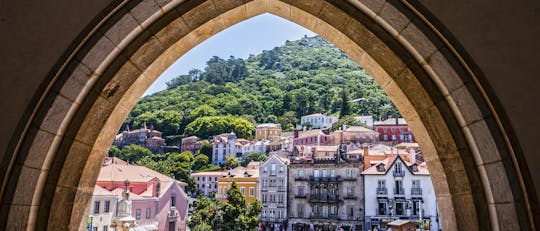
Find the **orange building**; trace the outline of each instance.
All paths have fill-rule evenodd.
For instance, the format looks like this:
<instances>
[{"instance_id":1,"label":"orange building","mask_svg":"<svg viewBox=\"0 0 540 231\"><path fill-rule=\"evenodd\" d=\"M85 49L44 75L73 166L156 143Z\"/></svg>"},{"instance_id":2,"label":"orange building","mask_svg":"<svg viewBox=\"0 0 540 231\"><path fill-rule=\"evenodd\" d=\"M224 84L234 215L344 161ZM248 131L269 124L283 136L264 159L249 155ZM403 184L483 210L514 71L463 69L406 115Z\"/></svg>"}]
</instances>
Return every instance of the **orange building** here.
<instances>
[{"instance_id":1,"label":"orange building","mask_svg":"<svg viewBox=\"0 0 540 231\"><path fill-rule=\"evenodd\" d=\"M247 202L249 203L258 198L258 192L257 183L259 176L259 170L260 162L250 162L247 167L238 167L229 171L226 176L218 179L218 192L217 190L216 198L223 200L226 200L227 194L227 190L231 188L234 181L239 189L246 199Z\"/></svg>"}]
</instances>

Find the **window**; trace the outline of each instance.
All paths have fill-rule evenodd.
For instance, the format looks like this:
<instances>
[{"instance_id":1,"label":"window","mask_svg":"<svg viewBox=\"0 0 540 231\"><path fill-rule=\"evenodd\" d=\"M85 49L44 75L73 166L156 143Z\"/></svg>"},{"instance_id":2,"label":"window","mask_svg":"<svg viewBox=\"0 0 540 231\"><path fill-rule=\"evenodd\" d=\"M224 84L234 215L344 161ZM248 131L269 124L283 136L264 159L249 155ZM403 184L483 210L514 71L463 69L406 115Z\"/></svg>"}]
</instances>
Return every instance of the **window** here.
<instances>
[{"instance_id":1,"label":"window","mask_svg":"<svg viewBox=\"0 0 540 231\"><path fill-rule=\"evenodd\" d=\"M388 140L388 136L386 135L387 134L383 135L383 140L387 141Z\"/></svg>"},{"instance_id":2,"label":"window","mask_svg":"<svg viewBox=\"0 0 540 231\"><path fill-rule=\"evenodd\" d=\"M348 216L352 218L354 215L354 207L350 206L349 211L349 212Z\"/></svg>"},{"instance_id":3,"label":"window","mask_svg":"<svg viewBox=\"0 0 540 231\"><path fill-rule=\"evenodd\" d=\"M412 180L412 188L420 188L420 180Z\"/></svg>"},{"instance_id":4,"label":"window","mask_svg":"<svg viewBox=\"0 0 540 231\"><path fill-rule=\"evenodd\" d=\"M314 177L317 178L319 177L319 170L314 170Z\"/></svg>"},{"instance_id":5,"label":"window","mask_svg":"<svg viewBox=\"0 0 540 231\"><path fill-rule=\"evenodd\" d=\"M297 214L298 212L297 216L300 218L303 218L304 216L304 208L303 204L298 204L297 207Z\"/></svg>"},{"instance_id":6,"label":"window","mask_svg":"<svg viewBox=\"0 0 540 231\"><path fill-rule=\"evenodd\" d=\"M395 132L395 128L393 126L391 129L392 132Z\"/></svg>"},{"instance_id":7,"label":"window","mask_svg":"<svg viewBox=\"0 0 540 231\"><path fill-rule=\"evenodd\" d=\"M400 162L396 162L396 164L395 171L401 173L402 171L402 164Z\"/></svg>"},{"instance_id":8,"label":"window","mask_svg":"<svg viewBox=\"0 0 540 231\"><path fill-rule=\"evenodd\" d=\"M297 192L299 196L303 196L304 194L304 186L297 186Z\"/></svg>"},{"instance_id":9,"label":"window","mask_svg":"<svg viewBox=\"0 0 540 231\"><path fill-rule=\"evenodd\" d=\"M328 207L327 206L323 206L322 209L322 215L323 217L327 217L328 215Z\"/></svg>"},{"instance_id":10,"label":"window","mask_svg":"<svg viewBox=\"0 0 540 231\"><path fill-rule=\"evenodd\" d=\"M396 140L396 135L394 133L392 136L392 140Z\"/></svg>"},{"instance_id":11,"label":"window","mask_svg":"<svg viewBox=\"0 0 540 231\"><path fill-rule=\"evenodd\" d=\"M253 197L254 195L254 187L249 187L249 196Z\"/></svg>"},{"instance_id":12,"label":"window","mask_svg":"<svg viewBox=\"0 0 540 231\"><path fill-rule=\"evenodd\" d=\"M404 128L403 130L403 127L400 127L399 130L401 132L403 132Z\"/></svg>"},{"instance_id":13,"label":"window","mask_svg":"<svg viewBox=\"0 0 540 231\"><path fill-rule=\"evenodd\" d=\"M346 172L347 177L353 177L353 169L347 169Z\"/></svg>"},{"instance_id":14,"label":"window","mask_svg":"<svg viewBox=\"0 0 540 231\"><path fill-rule=\"evenodd\" d=\"M240 190L241 193L244 197L245 195L245 187L241 187Z\"/></svg>"},{"instance_id":15,"label":"window","mask_svg":"<svg viewBox=\"0 0 540 231\"><path fill-rule=\"evenodd\" d=\"M330 210L330 214L334 214L333 215L337 214L337 206L332 206Z\"/></svg>"},{"instance_id":16,"label":"window","mask_svg":"<svg viewBox=\"0 0 540 231\"><path fill-rule=\"evenodd\" d=\"M279 194L278 201L279 203L283 203L284 201L284 195L283 194Z\"/></svg>"},{"instance_id":17,"label":"window","mask_svg":"<svg viewBox=\"0 0 540 231\"><path fill-rule=\"evenodd\" d=\"M141 216L141 209L136 209L136 218L135 216L136 220L140 220Z\"/></svg>"},{"instance_id":18,"label":"window","mask_svg":"<svg viewBox=\"0 0 540 231\"><path fill-rule=\"evenodd\" d=\"M94 214L98 214L100 211L100 201L95 201L94 204Z\"/></svg>"},{"instance_id":19,"label":"window","mask_svg":"<svg viewBox=\"0 0 540 231\"><path fill-rule=\"evenodd\" d=\"M387 132L387 128L385 126L383 129L384 132Z\"/></svg>"},{"instance_id":20,"label":"window","mask_svg":"<svg viewBox=\"0 0 540 231\"><path fill-rule=\"evenodd\" d=\"M350 186L347 188L347 195L349 196L353 196L354 187Z\"/></svg>"},{"instance_id":21,"label":"window","mask_svg":"<svg viewBox=\"0 0 540 231\"><path fill-rule=\"evenodd\" d=\"M284 167L282 166L280 166L280 172L283 172L284 171Z\"/></svg>"},{"instance_id":22,"label":"window","mask_svg":"<svg viewBox=\"0 0 540 231\"><path fill-rule=\"evenodd\" d=\"M325 168L323 171L322 169L322 177L328 177L328 172Z\"/></svg>"},{"instance_id":23,"label":"window","mask_svg":"<svg viewBox=\"0 0 540 231\"><path fill-rule=\"evenodd\" d=\"M266 165L263 169L263 172L267 172L268 170L267 166Z\"/></svg>"},{"instance_id":24,"label":"window","mask_svg":"<svg viewBox=\"0 0 540 231\"><path fill-rule=\"evenodd\" d=\"M150 219L151 215L151 208L146 208L146 217L145 215L146 219Z\"/></svg>"},{"instance_id":25,"label":"window","mask_svg":"<svg viewBox=\"0 0 540 231\"><path fill-rule=\"evenodd\" d=\"M276 165L277 164L273 163L271 165L271 171L270 175L276 175Z\"/></svg>"},{"instance_id":26,"label":"window","mask_svg":"<svg viewBox=\"0 0 540 231\"><path fill-rule=\"evenodd\" d=\"M305 176L304 170L298 170L298 176L302 178Z\"/></svg>"},{"instance_id":27,"label":"window","mask_svg":"<svg viewBox=\"0 0 540 231\"><path fill-rule=\"evenodd\" d=\"M105 201L104 208L104 213L108 213L110 210L110 201L108 200L109 201Z\"/></svg>"},{"instance_id":28,"label":"window","mask_svg":"<svg viewBox=\"0 0 540 231\"><path fill-rule=\"evenodd\" d=\"M332 169L330 173L331 178L332 177L336 177L336 170L334 169Z\"/></svg>"},{"instance_id":29,"label":"window","mask_svg":"<svg viewBox=\"0 0 540 231\"><path fill-rule=\"evenodd\" d=\"M108 226L106 225L103 226L103 231L108 231Z\"/></svg>"},{"instance_id":30,"label":"window","mask_svg":"<svg viewBox=\"0 0 540 231\"><path fill-rule=\"evenodd\" d=\"M378 180L378 188L385 188L385 180Z\"/></svg>"},{"instance_id":31,"label":"window","mask_svg":"<svg viewBox=\"0 0 540 231\"><path fill-rule=\"evenodd\" d=\"M171 206L176 206L176 198L177 197L173 196L171 198Z\"/></svg>"}]
</instances>

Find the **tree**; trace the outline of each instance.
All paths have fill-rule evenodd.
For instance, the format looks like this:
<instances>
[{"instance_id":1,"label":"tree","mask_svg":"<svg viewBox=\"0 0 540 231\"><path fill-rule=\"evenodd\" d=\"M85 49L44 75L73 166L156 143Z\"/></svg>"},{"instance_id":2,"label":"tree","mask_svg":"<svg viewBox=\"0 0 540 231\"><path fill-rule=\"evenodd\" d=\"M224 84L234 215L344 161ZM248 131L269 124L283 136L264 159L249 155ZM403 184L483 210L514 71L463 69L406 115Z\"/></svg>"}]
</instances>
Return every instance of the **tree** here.
<instances>
[{"instance_id":1,"label":"tree","mask_svg":"<svg viewBox=\"0 0 540 231\"><path fill-rule=\"evenodd\" d=\"M108 153L108 157L119 157L121 154L121 149L120 149L115 145L111 145L111 147L109 149Z\"/></svg>"},{"instance_id":2,"label":"tree","mask_svg":"<svg viewBox=\"0 0 540 231\"><path fill-rule=\"evenodd\" d=\"M332 130L337 130L341 129L343 125L346 125L347 127L354 126L359 126L366 127L366 125L359 121L354 118L354 116L347 115L349 116L340 117L332 126Z\"/></svg>"},{"instance_id":3,"label":"tree","mask_svg":"<svg viewBox=\"0 0 540 231\"><path fill-rule=\"evenodd\" d=\"M224 206L223 213L223 229L226 230L236 231L251 230L257 230L258 224L258 216L262 209L262 204L257 200L256 200L248 205L246 202L245 197L242 195L235 182L233 182L231 188L227 192L227 199L228 203Z\"/></svg>"},{"instance_id":4,"label":"tree","mask_svg":"<svg viewBox=\"0 0 540 231\"><path fill-rule=\"evenodd\" d=\"M238 161L235 157L228 155L226 158L226 162L224 166L225 169L233 169L239 166L239 162Z\"/></svg>"},{"instance_id":5,"label":"tree","mask_svg":"<svg viewBox=\"0 0 540 231\"><path fill-rule=\"evenodd\" d=\"M296 124L298 123L298 119L295 112L293 111L286 111L280 118L280 122L282 129L286 130L290 130L294 129Z\"/></svg>"},{"instance_id":6,"label":"tree","mask_svg":"<svg viewBox=\"0 0 540 231\"><path fill-rule=\"evenodd\" d=\"M236 116L229 115L227 116L207 116L198 118L194 121L188 124L185 129L186 136L193 135L200 137L208 137L224 133L225 132L234 131L236 135L240 138L244 138L249 139L252 137L252 132L254 129L254 125L248 121L240 117Z\"/></svg>"},{"instance_id":7,"label":"tree","mask_svg":"<svg viewBox=\"0 0 540 231\"><path fill-rule=\"evenodd\" d=\"M192 121L200 117L211 116L213 116L217 115L217 111L213 107L206 105L202 105L192 110L189 114L189 120Z\"/></svg>"},{"instance_id":8,"label":"tree","mask_svg":"<svg viewBox=\"0 0 540 231\"><path fill-rule=\"evenodd\" d=\"M222 215L224 204L220 201L216 200L215 198L211 199L202 197L200 197L196 206L194 214L189 218L188 225L192 231L197 231L218 230L222 227L223 223L223 213Z\"/></svg>"},{"instance_id":9,"label":"tree","mask_svg":"<svg viewBox=\"0 0 540 231\"><path fill-rule=\"evenodd\" d=\"M199 154L203 154L207 156L210 160L212 157L212 155L213 147L208 140L203 140L202 142L201 140L201 145L199 150Z\"/></svg>"},{"instance_id":10,"label":"tree","mask_svg":"<svg viewBox=\"0 0 540 231\"><path fill-rule=\"evenodd\" d=\"M200 155L195 156L192 166L192 170L196 171L201 169L206 168L209 163L209 157L203 154L198 154Z\"/></svg>"},{"instance_id":11,"label":"tree","mask_svg":"<svg viewBox=\"0 0 540 231\"><path fill-rule=\"evenodd\" d=\"M348 95L348 91L344 88L343 87L340 97L341 95L341 103L340 114L340 118L346 116L350 114L349 101Z\"/></svg>"},{"instance_id":12,"label":"tree","mask_svg":"<svg viewBox=\"0 0 540 231\"><path fill-rule=\"evenodd\" d=\"M263 154L257 151L255 152L250 153L242 158L240 162L240 165L245 167L246 166L252 161L265 161L267 157L266 154Z\"/></svg>"},{"instance_id":13,"label":"tree","mask_svg":"<svg viewBox=\"0 0 540 231\"><path fill-rule=\"evenodd\" d=\"M153 155L151 151L144 147L134 144L126 146L125 146L119 154L119 158L123 160L128 162L133 163L141 159L146 156L151 156Z\"/></svg>"}]
</instances>

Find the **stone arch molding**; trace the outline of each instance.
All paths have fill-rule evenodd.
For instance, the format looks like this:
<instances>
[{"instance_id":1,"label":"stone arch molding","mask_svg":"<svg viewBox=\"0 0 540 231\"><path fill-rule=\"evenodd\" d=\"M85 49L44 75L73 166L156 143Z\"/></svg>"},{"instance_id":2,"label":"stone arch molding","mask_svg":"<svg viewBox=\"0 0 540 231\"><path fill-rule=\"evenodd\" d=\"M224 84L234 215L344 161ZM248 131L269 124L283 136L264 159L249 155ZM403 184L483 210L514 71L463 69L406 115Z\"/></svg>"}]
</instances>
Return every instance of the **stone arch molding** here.
<instances>
[{"instance_id":1,"label":"stone arch molding","mask_svg":"<svg viewBox=\"0 0 540 231\"><path fill-rule=\"evenodd\" d=\"M472 68L461 54L438 29L434 20L421 13L420 6L405 0L341 0L335 1L313 0L198 0L192 1L172 0L139 0L112 4L66 56L43 92L38 92L39 100L29 112L29 118L11 151L8 168L1 188L2 202L0 223L6 230L39 229L61 230L78 229L92 194L103 158L118 128L138 99L155 79L180 56L209 37L234 24L263 13L270 13L297 23L319 34L339 47L369 72L388 94L410 124L424 153L431 172L441 216L441 222L444 230L511 230L534 229L538 215L531 212L532 199L528 195L534 195L526 166L518 161L520 155L509 141L503 121Z\"/></svg>"}]
</instances>

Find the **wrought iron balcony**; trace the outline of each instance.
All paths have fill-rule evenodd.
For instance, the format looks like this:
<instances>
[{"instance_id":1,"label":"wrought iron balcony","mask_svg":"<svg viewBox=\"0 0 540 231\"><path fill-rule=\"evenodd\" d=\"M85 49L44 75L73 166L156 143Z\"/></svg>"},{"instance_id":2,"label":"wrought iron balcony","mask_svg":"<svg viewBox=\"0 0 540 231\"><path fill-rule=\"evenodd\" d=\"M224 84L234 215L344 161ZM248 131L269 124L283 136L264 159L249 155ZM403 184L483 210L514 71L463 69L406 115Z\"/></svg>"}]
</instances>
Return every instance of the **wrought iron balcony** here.
<instances>
[{"instance_id":1,"label":"wrought iron balcony","mask_svg":"<svg viewBox=\"0 0 540 231\"><path fill-rule=\"evenodd\" d=\"M307 177L305 176L296 176L294 177L295 181L306 181L307 179Z\"/></svg>"},{"instance_id":2,"label":"wrought iron balcony","mask_svg":"<svg viewBox=\"0 0 540 231\"><path fill-rule=\"evenodd\" d=\"M341 182L342 180L343 179L339 176L327 177L323 177L319 176L319 177L310 176L309 179L312 182L318 183L331 182Z\"/></svg>"},{"instance_id":3,"label":"wrought iron balcony","mask_svg":"<svg viewBox=\"0 0 540 231\"><path fill-rule=\"evenodd\" d=\"M411 188L411 195L422 195L422 188Z\"/></svg>"},{"instance_id":4,"label":"wrought iron balcony","mask_svg":"<svg viewBox=\"0 0 540 231\"><path fill-rule=\"evenodd\" d=\"M378 188L376 189L377 195L387 195L387 188Z\"/></svg>"},{"instance_id":5,"label":"wrought iron balcony","mask_svg":"<svg viewBox=\"0 0 540 231\"><path fill-rule=\"evenodd\" d=\"M287 218L281 218L269 217L261 216L260 219L261 222L266 222L279 223L283 223L287 221Z\"/></svg>"},{"instance_id":6,"label":"wrought iron balcony","mask_svg":"<svg viewBox=\"0 0 540 231\"><path fill-rule=\"evenodd\" d=\"M339 195L318 194L317 194L315 194L310 196L310 202L329 203L336 203L340 202L340 200Z\"/></svg>"},{"instance_id":7,"label":"wrought iron balcony","mask_svg":"<svg viewBox=\"0 0 540 231\"><path fill-rule=\"evenodd\" d=\"M393 172L393 176L396 177L404 177L405 173L405 171L398 171L394 170Z\"/></svg>"},{"instance_id":8,"label":"wrought iron balcony","mask_svg":"<svg viewBox=\"0 0 540 231\"><path fill-rule=\"evenodd\" d=\"M394 194L397 195L404 195L405 193L405 192L404 188L394 188Z\"/></svg>"}]
</instances>

